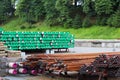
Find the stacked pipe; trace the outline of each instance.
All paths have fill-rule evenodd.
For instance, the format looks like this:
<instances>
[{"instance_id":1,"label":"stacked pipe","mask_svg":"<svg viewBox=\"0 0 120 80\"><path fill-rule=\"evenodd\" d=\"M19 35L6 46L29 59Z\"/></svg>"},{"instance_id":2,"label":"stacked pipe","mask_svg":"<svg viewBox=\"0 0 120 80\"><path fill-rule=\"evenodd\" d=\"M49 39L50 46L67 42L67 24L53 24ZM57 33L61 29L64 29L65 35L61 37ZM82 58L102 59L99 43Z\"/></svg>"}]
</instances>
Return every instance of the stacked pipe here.
<instances>
[{"instance_id":1,"label":"stacked pipe","mask_svg":"<svg viewBox=\"0 0 120 80\"><path fill-rule=\"evenodd\" d=\"M5 58L0 58L0 65L1 63L0 68L0 76L5 76L9 74L12 75L17 75L18 73L21 74L26 74L27 72L28 71L24 68L22 67L24 66L20 66L20 64L16 62L10 62Z\"/></svg>"},{"instance_id":2,"label":"stacked pipe","mask_svg":"<svg viewBox=\"0 0 120 80\"><path fill-rule=\"evenodd\" d=\"M28 56L26 59L28 60L22 63L24 66L28 71L35 70L38 72L36 73L42 72L40 73L47 72L52 73L56 72L58 74L68 75L70 72L74 71L78 72L81 67L82 66L86 63L87 64L89 64L94 61L95 57L96 57L100 54L37 54L39 55L34 55Z\"/></svg>"},{"instance_id":3,"label":"stacked pipe","mask_svg":"<svg viewBox=\"0 0 120 80\"><path fill-rule=\"evenodd\" d=\"M110 62L109 67L112 67L110 68L115 67L120 67L120 55L114 55L110 58Z\"/></svg>"},{"instance_id":4,"label":"stacked pipe","mask_svg":"<svg viewBox=\"0 0 120 80\"><path fill-rule=\"evenodd\" d=\"M105 78L108 77L120 77L120 54L108 55L109 54L105 55L106 54L102 55L98 56L100 57L95 57L97 58L93 61L95 62L93 62L89 65L85 65L81 67L79 73L79 78L81 75L94 76L92 75ZM101 80L100 77L99 80ZM80 80L82 80L81 78Z\"/></svg>"},{"instance_id":5,"label":"stacked pipe","mask_svg":"<svg viewBox=\"0 0 120 80\"><path fill-rule=\"evenodd\" d=\"M108 75L110 76L113 76L120 77L120 55L113 55L109 60Z\"/></svg>"},{"instance_id":6,"label":"stacked pipe","mask_svg":"<svg viewBox=\"0 0 120 80\"><path fill-rule=\"evenodd\" d=\"M70 75L72 72L72 74L76 73L75 74L79 72L79 76L83 75L100 76L104 77L109 76L120 76L120 53L118 52L116 53L103 53L105 54L97 53L79 54L67 54L69 53L61 54L39 54L28 56L24 62L17 62L13 63L9 62L5 62L7 60L0 60L4 62L4 64L4 65L1 66L0 64L1 69L2 67L5 68L5 73L6 72L13 75L18 74L27 74L34 75L47 73L51 74L52 73L60 75ZM5 67L4 66L6 66L6 69Z\"/></svg>"},{"instance_id":7,"label":"stacked pipe","mask_svg":"<svg viewBox=\"0 0 120 80\"><path fill-rule=\"evenodd\" d=\"M17 69L16 68L18 67L16 63L14 62L2 62L1 60L0 65L1 63L0 67L0 70L1 74L0 75L2 76L6 76L7 74L16 75L17 73Z\"/></svg>"},{"instance_id":8,"label":"stacked pipe","mask_svg":"<svg viewBox=\"0 0 120 80\"><path fill-rule=\"evenodd\" d=\"M110 65L110 61L114 54L119 55L120 53L118 52L108 52L110 53L106 52L108 53L96 53L80 54L42 54L32 55L27 57L25 62L22 63L29 73L29 74L36 75L39 73L44 73L46 72L58 74L67 75L71 72L75 72L74 71L78 72L80 68L84 70L86 69L89 69L84 72L83 70L83 74L84 73L86 73L86 72L92 75L98 75L102 73L100 72L104 73L105 76L106 74L106 69L103 68L108 68ZM33 71L36 73L31 73L31 71ZM84 69L83 65L87 68Z\"/></svg>"},{"instance_id":9,"label":"stacked pipe","mask_svg":"<svg viewBox=\"0 0 120 80\"><path fill-rule=\"evenodd\" d=\"M96 57L95 61L91 64L97 67L105 67L103 68L108 67L109 63L108 59L109 61L109 56L107 56L103 54L101 55L98 56L100 57Z\"/></svg>"}]
</instances>

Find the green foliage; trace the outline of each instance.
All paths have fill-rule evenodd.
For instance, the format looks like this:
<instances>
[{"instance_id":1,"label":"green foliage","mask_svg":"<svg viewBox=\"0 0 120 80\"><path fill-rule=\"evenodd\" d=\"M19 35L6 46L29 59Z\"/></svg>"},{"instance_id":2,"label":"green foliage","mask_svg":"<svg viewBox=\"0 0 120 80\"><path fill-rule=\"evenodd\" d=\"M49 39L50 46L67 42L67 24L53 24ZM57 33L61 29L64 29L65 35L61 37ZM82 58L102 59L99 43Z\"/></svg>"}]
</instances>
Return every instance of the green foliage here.
<instances>
[{"instance_id":1,"label":"green foliage","mask_svg":"<svg viewBox=\"0 0 120 80\"><path fill-rule=\"evenodd\" d=\"M64 27L67 28L71 28L73 24L72 23L73 20L69 18L69 20L68 18L64 24Z\"/></svg>"},{"instance_id":2,"label":"green foliage","mask_svg":"<svg viewBox=\"0 0 120 80\"><path fill-rule=\"evenodd\" d=\"M17 15L21 18L22 18L28 22L31 23L33 21L39 21L41 16L44 16L44 11L43 2L40 0L20 0L17 6L16 15Z\"/></svg>"},{"instance_id":3,"label":"green foliage","mask_svg":"<svg viewBox=\"0 0 120 80\"><path fill-rule=\"evenodd\" d=\"M30 7L32 7L33 13L34 16L36 21L39 21L40 19L40 18L44 17L45 12L43 4L44 3L40 0L32 0L32 4L34 4Z\"/></svg>"},{"instance_id":4,"label":"green foliage","mask_svg":"<svg viewBox=\"0 0 120 80\"><path fill-rule=\"evenodd\" d=\"M101 19L100 24L102 26L108 25L106 24L107 22L107 18L105 17Z\"/></svg>"},{"instance_id":5,"label":"green foliage","mask_svg":"<svg viewBox=\"0 0 120 80\"><path fill-rule=\"evenodd\" d=\"M11 2L11 0L0 0L0 21L2 21L2 22L7 20L8 18L8 17L12 16L13 11L14 12Z\"/></svg>"},{"instance_id":6,"label":"green foliage","mask_svg":"<svg viewBox=\"0 0 120 80\"><path fill-rule=\"evenodd\" d=\"M83 9L83 10L85 13L89 13L90 11L90 6L91 0L84 0Z\"/></svg>"},{"instance_id":7,"label":"green foliage","mask_svg":"<svg viewBox=\"0 0 120 80\"><path fill-rule=\"evenodd\" d=\"M107 24L110 26L116 27L120 27L120 11L119 10L108 19Z\"/></svg>"},{"instance_id":8,"label":"green foliage","mask_svg":"<svg viewBox=\"0 0 120 80\"><path fill-rule=\"evenodd\" d=\"M107 20L107 17L104 17L98 16L96 20L96 25L99 25L104 26L108 24L106 24Z\"/></svg>"},{"instance_id":9,"label":"green foliage","mask_svg":"<svg viewBox=\"0 0 120 80\"><path fill-rule=\"evenodd\" d=\"M75 28L81 28L82 26L82 20L80 16L81 15L76 15L74 19L73 18L72 26Z\"/></svg>"},{"instance_id":10,"label":"green foliage","mask_svg":"<svg viewBox=\"0 0 120 80\"><path fill-rule=\"evenodd\" d=\"M96 14L95 9L95 2L92 0L84 0L83 8L83 12L84 12L88 15L86 16L91 16Z\"/></svg>"},{"instance_id":11,"label":"green foliage","mask_svg":"<svg viewBox=\"0 0 120 80\"><path fill-rule=\"evenodd\" d=\"M55 7L59 12L59 21L62 23L66 22L69 23L70 22L69 17L70 19L69 15L70 9L69 11L70 5L69 7L70 3L69 5L69 0L57 0L56 3ZM68 20L68 21L67 22L67 20Z\"/></svg>"},{"instance_id":12,"label":"green foliage","mask_svg":"<svg viewBox=\"0 0 120 80\"><path fill-rule=\"evenodd\" d=\"M57 19L59 15L59 13L55 7L56 1L57 0L43 0L45 10L46 14L45 16L45 20L47 24L52 26L57 24L58 23L59 23L58 19Z\"/></svg>"},{"instance_id":13,"label":"green foliage","mask_svg":"<svg viewBox=\"0 0 120 80\"><path fill-rule=\"evenodd\" d=\"M46 25L52 26L61 25L65 27L68 27L81 28L82 26L87 27L91 24L89 22L89 19L85 18L88 16L92 17L90 19L93 24L95 24L93 18L96 19L96 24L99 25L106 25L106 22L107 18L109 18L107 22L109 25L119 27L118 20L119 22L118 17L114 17L118 14L115 13L120 10L120 0L0 0L0 24L4 21L10 20L9 18L13 17L14 13L15 15L15 16L19 17L19 19L28 23L29 23L29 25L35 24L41 21L43 21L48 24ZM16 2L17 1L18 1L17 6L15 6ZM80 17L76 17L76 16L80 15ZM82 24L82 20L84 20L83 22ZM16 10L14 9L15 7L16 9ZM100 16L99 17L99 18L96 17ZM112 23L109 22L113 21L112 22ZM108 17L110 17L111 15L111 18ZM14 12L15 10L15 14ZM113 20L114 18L114 22Z\"/></svg>"},{"instance_id":14,"label":"green foliage","mask_svg":"<svg viewBox=\"0 0 120 80\"><path fill-rule=\"evenodd\" d=\"M29 21L30 18L31 20L32 14L30 14L30 0L20 0L17 6L16 15L20 16L19 17L19 18L23 18L25 21ZM28 4L29 4L29 5L28 6Z\"/></svg>"},{"instance_id":15,"label":"green foliage","mask_svg":"<svg viewBox=\"0 0 120 80\"><path fill-rule=\"evenodd\" d=\"M107 24L110 26L112 26L112 22L113 18L112 15L109 19L108 17Z\"/></svg>"},{"instance_id":16,"label":"green foliage","mask_svg":"<svg viewBox=\"0 0 120 80\"><path fill-rule=\"evenodd\" d=\"M95 24L97 25L100 25L101 18L98 16L97 15L96 22Z\"/></svg>"},{"instance_id":17,"label":"green foliage","mask_svg":"<svg viewBox=\"0 0 120 80\"><path fill-rule=\"evenodd\" d=\"M113 5L112 0L95 0L95 10L98 15L111 14L112 11L113 13Z\"/></svg>"},{"instance_id":18,"label":"green foliage","mask_svg":"<svg viewBox=\"0 0 120 80\"><path fill-rule=\"evenodd\" d=\"M119 36L120 32L120 28L111 27L105 26L92 26L88 28L81 28L77 29L71 28L65 28L62 26L56 26L52 27L46 26L45 22L44 24L42 23L43 24L39 23L33 25L37 27L33 28L27 28L30 26L24 22L20 22L20 21L19 19L15 19L13 20L12 20L3 26L4 30L9 31L42 31L40 32L45 31L51 31L49 32L53 31L57 32L55 31L61 31L65 32L67 31L74 35L76 39L115 39L119 38L120 34ZM20 26L23 25L23 23L26 28L25 29L21 29ZM37 25L40 24L42 25ZM14 26L16 27L13 27Z\"/></svg>"},{"instance_id":19,"label":"green foliage","mask_svg":"<svg viewBox=\"0 0 120 80\"><path fill-rule=\"evenodd\" d=\"M85 18L84 19L82 25L82 27L86 27L84 28L89 27L91 26L90 18L88 17L87 17Z\"/></svg>"},{"instance_id":20,"label":"green foliage","mask_svg":"<svg viewBox=\"0 0 120 80\"><path fill-rule=\"evenodd\" d=\"M19 27L21 28L19 29L23 29L27 28L23 25Z\"/></svg>"}]
</instances>

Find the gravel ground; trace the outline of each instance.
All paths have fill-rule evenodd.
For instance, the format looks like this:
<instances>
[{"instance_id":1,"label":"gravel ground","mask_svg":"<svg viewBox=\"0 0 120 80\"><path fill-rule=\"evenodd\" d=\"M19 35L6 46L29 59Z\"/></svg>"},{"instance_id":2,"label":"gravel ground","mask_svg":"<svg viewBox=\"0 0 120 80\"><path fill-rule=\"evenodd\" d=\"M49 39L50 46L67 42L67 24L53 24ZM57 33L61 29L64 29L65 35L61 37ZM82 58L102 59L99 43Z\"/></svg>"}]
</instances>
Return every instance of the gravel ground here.
<instances>
[{"instance_id":1,"label":"gravel ground","mask_svg":"<svg viewBox=\"0 0 120 80\"><path fill-rule=\"evenodd\" d=\"M52 77L44 75L34 76L24 75L20 75L18 76L9 76L5 77L6 79L11 80L79 80L76 78L72 78L58 77ZM108 80L120 80L120 78L108 78ZM91 80L91 79L87 79L90 80ZM94 79L92 79L92 80L93 80Z\"/></svg>"},{"instance_id":2,"label":"gravel ground","mask_svg":"<svg viewBox=\"0 0 120 80\"><path fill-rule=\"evenodd\" d=\"M77 80L77 78L71 78L59 77L55 76L57 77L52 77L44 75L35 76L25 75L18 75L16 76L9 76L5 77L6 79L13 80Z\"/></svg>"}]
</instances>

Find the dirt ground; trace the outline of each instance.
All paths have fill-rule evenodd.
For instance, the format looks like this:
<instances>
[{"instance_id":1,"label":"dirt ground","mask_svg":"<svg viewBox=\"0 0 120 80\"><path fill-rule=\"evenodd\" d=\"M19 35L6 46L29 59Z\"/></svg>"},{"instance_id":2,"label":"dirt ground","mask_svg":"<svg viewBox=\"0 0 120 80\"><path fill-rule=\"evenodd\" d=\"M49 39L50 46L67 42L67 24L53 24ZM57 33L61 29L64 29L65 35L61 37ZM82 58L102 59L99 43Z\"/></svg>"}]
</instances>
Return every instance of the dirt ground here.
<instances>
[{"instance_id":1,"label":"dirt ground","mask_svg":"<svg viewBox=\"0 0 120 80\"><path fill-rule=\"evenodd\" d=\"M36 76L24 75L21 76L22 75L17 76L11 76L3 77L9 80L77 80L77 78L73 77L75 78L63 77L56 76L52 77L47 75L40 75Z\"/></svg>"},{"instance_id":2,"label":"dirt ground","mask_svg":"<svg viewBox=\"0 0 120 80\"><path fill-rule=\"evenodd\" d=\"M25 80L76 80L78 79L69 78L57 77L51 78L53 77L41 76L36 76L38 77L34 77L30 78L30 77Z\"/></svg>"},{"instance_id":3,"label":"dirt ground","mask_svg":"<svg viewBox=\"0 0 120 80\"><path fill-rule=\"evenodd\" d=\"M8 80L78 80L78 78L77 77L71 78L70 77L59 77L59 76L54 76L54 77L48 76L48 75L39 75L39 76L23 76L23 77L22 76L9 76L9 77L6 77L6 79L8 79ZM108 80L120 80L120 78L108 78ZM84 79L84 80L98 80L98 79L91 79L91 78ZM83 79L82 80L83 80Z\"/></svg>"}]
</instances>

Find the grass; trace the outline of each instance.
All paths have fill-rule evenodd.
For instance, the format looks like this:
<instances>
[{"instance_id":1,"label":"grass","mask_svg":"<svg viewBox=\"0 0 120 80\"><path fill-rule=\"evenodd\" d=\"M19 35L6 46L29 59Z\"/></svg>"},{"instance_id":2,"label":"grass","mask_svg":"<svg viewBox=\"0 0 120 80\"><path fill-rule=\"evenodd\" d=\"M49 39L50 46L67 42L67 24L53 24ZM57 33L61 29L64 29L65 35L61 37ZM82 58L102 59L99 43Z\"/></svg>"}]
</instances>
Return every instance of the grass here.
<instances>
[{"instance_id":1,"label":"grass","mask_svg":"<svg viewBox=\"0 0 120 80\"><path fill-rule=\"evenodd\" d=\"M61 26L57 26L51 27L48 26L44 23L37 23L33 25L30 27L30 24L26 23L23 21L19 19L15 19L10 21L4 25L3 26L4 30L9 31L58 31L69 32L74 35L76 39L116 39L120 38L120 28L116 28L107 26L92 26L89 28L81 28L77 29L69 28L65 28Z\"/></svg>"}]
</instances>

